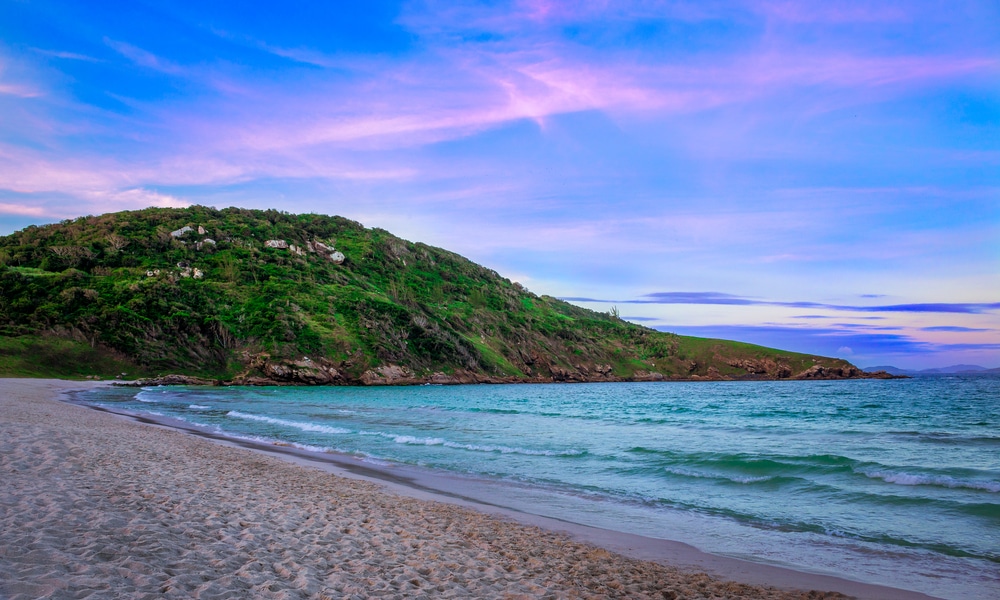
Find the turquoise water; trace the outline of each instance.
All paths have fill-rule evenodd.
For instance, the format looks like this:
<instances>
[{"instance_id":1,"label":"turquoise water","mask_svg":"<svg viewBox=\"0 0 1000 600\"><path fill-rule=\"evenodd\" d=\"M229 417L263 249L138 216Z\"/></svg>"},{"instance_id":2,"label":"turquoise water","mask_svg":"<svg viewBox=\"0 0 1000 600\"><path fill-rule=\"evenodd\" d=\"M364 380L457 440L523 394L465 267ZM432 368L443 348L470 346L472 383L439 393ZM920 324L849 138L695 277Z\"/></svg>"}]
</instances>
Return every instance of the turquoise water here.
<instances>
[{"instance_id":1,"label":"turquoise water","mask_svg":"<svg viewBox=\"0 0 1000 600\"><path fill-rule=\"evenodd\" d=\"M577 522L654 537L686 541L706 551L920 591L945 598L1000 598L1000 377L978 375L883 381L662 383L553 385L429 386L398 388L113 388L88 393L82 400L116 409L178 418L235 437L288 442L313 451L346 453L384 467L401 464L462 475L488 485L491 502Z\"/></svg>"}]
</instances>

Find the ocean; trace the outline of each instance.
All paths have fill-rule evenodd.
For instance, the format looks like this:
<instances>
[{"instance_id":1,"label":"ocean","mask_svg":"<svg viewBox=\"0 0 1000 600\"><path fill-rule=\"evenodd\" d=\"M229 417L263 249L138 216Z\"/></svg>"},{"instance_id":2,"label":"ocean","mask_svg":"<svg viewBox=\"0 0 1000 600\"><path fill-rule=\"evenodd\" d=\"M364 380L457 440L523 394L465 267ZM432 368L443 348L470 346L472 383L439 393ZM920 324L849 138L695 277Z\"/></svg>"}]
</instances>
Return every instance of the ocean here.
<instances>
[{"instance_id":1,"label":"ocean","mask_svg":"<svg viewBox=\"0 0 1000 600\"><path fill-rule=\"evenodd\" d=\"M954 375L891 380L429 386L382 388L338 387L207 388L193 387L102 388L77 396L79 401L117 411L178 419L223 436L296 446L312 452L345 454L381 470L404 467L466 479L470 496L513 509L612 530L686 542L706 552L912 590L949 599L994 599L1000 597L1000 375Z\"/></svg>"}]
</instances>

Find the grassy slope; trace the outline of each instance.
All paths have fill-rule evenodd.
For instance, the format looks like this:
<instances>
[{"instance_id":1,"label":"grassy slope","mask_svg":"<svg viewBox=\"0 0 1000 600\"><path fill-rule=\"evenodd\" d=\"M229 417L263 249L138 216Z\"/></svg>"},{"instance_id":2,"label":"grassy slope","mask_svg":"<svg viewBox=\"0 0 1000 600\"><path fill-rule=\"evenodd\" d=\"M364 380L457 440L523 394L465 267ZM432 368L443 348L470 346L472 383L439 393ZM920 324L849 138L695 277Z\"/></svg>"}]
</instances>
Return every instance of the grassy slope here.
<instances>
[{"instance_id":1,"label":"grassy slope","mask_svg":"<svg viewBox=\"0 0 1000 600\"><path fill-rule=\"evenodd\" d=\"M402 365L421 377L437 372L520 378L591 378L605 371L621 378L642 377L653 371L669 376L741 377L751 371L796 374L815 364L837 367L846 362L719 340L707 340L658 332L551 298L534 295L492 271L445 250L407 241L342 218L263 211L193 207L186 209L150 209L82 218L44 227L31 227L0 240L0 374L83 375L88 362L103 372L158 373L179 372L213 378L229 378L264 360L290 363L308 357L325 362L353 380L381 365ZM305 248L309 242L323 242L347 256L341 265ZM300 248L300 252L265 246L265 240L281 239ZM180 277L185 266L203 271L203 279ZM186 225L195 229L178 238L169 233ZM65 362L43 358L61 355L74 358Z\"/></svg>"}]
</instances>

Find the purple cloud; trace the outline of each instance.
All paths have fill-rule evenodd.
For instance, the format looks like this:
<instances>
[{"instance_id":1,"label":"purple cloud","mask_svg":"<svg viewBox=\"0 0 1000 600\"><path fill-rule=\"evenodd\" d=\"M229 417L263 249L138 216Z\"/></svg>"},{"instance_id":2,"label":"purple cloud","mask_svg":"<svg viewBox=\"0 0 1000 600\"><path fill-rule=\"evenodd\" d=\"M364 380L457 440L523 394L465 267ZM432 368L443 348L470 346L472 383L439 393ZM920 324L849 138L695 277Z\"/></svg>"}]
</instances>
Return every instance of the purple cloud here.
<instances>
[{"instance_id":1,"label":"purple cloud","mask_svg":"<svg viewBox=\"0 0 1000 600\"><path fill-rule=\"evenodd\" d=\"M1000 309L1000 302L994 303L925 303L878 305L841 305L804 301L787 302L752 299L719 292L658 292L644 295L641 299L621 300L613 300L579 297L568 297L560 298L566 301L579 302L637 304L687 304L753 306L772 306L779 307L824 309L838 311L867 312L942 313L979 314Z\"/></svg>"}]
</instances>

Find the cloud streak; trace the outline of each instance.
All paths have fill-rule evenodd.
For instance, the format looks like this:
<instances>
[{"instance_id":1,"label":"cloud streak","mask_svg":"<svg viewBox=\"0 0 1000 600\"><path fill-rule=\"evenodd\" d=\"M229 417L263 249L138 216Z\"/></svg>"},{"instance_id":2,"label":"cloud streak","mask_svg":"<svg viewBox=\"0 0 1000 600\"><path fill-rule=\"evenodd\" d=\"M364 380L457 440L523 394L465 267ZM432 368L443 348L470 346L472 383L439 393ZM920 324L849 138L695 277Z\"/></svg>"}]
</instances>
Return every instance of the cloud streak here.
<instances>
[{"instance_id":1,"label":"cloud streak","mask_svg":"<svg viewBox=\"0 0 1000 600\"><path fill-rule=\"evenodd\" d=\"M865 312L933 313L978 314L1000 310L1000 302L992 303L923 303L876 305L845 305L803 301L776 301L755 299L717 292L658 292L647 294L640 299L620 300L613 300L578 297L565 297L560 299L567 301L578 302L628 304L681 304L747 306L766 306L808 309L823 309L836 311Z\"/></svg>"},{"instance_id":2,"label":"cloud streak","mask_svg":"<svg viewBox=\"0 0 1000 600\"><path fill-rule=\"evenodd\" d=\"M780 340L782 348L809 353L817 352L832 356L848 354L841 349L850 348L851 361L872 360L876 357L892 357L925 364L928 357L951 352L977 353L980 357L987 357L1000 348L1000 344L994 342L978 343L942 343L925 340L904 333L861 333L833 328L809 329L779 326L753 325L685 326L664 325L654 327L658 330L687 335L723 339L733 339L765 345L773 345L775 340ZM917 361L914 357L922 357Z\"/></svg>"}]
</instances>

